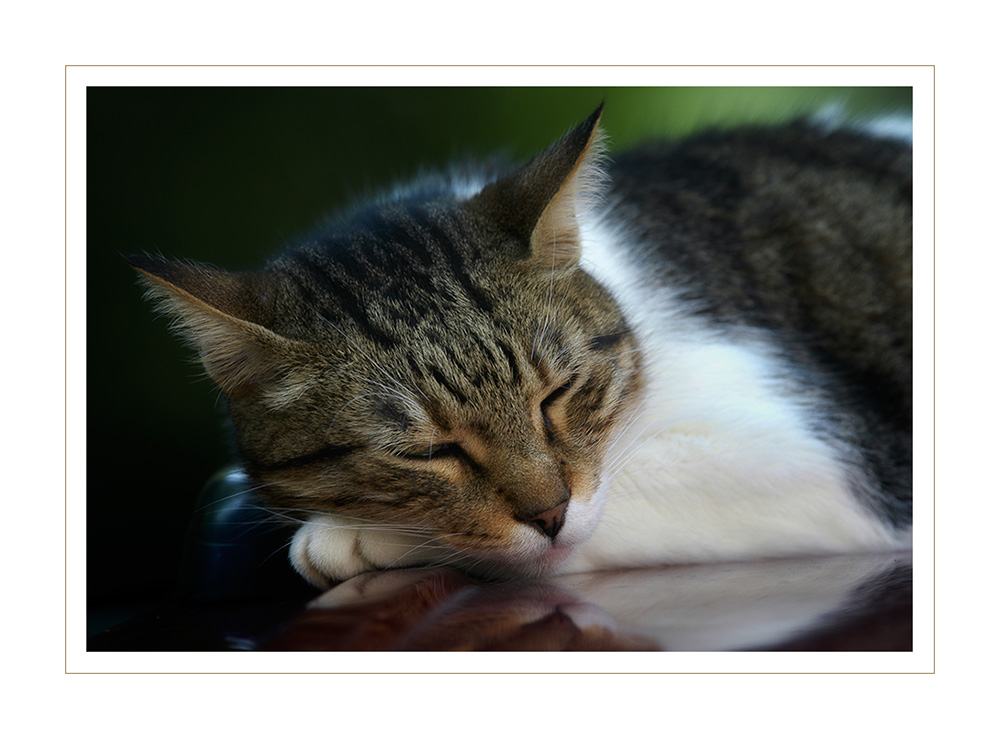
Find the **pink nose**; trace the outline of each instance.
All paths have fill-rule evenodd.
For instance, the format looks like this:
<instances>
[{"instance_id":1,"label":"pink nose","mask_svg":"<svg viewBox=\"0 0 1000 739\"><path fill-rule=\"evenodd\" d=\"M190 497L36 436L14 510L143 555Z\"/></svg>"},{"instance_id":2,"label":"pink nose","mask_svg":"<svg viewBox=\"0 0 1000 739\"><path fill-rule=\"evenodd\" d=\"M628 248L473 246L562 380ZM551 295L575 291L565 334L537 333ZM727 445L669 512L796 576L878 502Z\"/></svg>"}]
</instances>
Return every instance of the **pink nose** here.
<instances>
[{"instance_id":1,"label":"pink nose","mask_svg":"<svg viewBox=\"0 0 1000 739\"><path fill-rule=\"evenodd\" d=\"M565 522L565 514L569 501L568 499L549 509L533 515L523 520L535 526L550 539L554 540Z\"/></svg>"}]
</instances>

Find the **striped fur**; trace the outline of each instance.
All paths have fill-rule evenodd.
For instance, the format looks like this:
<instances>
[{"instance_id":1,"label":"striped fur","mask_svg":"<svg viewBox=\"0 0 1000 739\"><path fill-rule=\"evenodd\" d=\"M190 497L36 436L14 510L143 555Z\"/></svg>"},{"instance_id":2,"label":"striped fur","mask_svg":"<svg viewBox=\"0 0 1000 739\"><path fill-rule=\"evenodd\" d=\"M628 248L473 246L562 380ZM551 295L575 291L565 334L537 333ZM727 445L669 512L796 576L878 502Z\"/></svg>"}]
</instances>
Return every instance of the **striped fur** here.
<instances>
[{"instance_id":1,"label":"striped fur","mask_svg":"<svg viewBox=\"0 0 1000 739\"><path fill-rule=\"evenodd\" d=\"M303 521L292 544L292 564L320 587L370 569L448 562L490 576L905 546L909 522L909 317L898 308L909 300L908 161L905 150L864 137L803 127L722 135L625 159L613 166L605 206L595 203L604 185L598 113L519 170L476 187L423 184L325 228L254 273L227 273L150 257L131 258L227 396L244 465L270 507ZM811 226L794 220L807 209L795 190L809 197Z\"/></svg>"}]
</instances>

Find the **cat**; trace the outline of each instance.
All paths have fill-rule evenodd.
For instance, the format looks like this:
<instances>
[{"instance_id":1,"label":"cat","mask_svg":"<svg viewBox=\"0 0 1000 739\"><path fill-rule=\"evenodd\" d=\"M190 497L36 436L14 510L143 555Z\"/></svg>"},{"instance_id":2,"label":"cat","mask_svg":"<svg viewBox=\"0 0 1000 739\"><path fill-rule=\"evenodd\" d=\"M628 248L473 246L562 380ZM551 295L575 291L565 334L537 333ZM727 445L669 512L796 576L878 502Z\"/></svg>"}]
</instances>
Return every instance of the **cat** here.
<instances>
[{"instance_id":1,"label":"cat","mask_svg":"<svg viewBox=\"0 0 1000 739\"><path fill-rule=\"evenodd\" d=\"M227 400L241 462L265 505L298 523L289 552L294 569L321 589L371 570L448 564L485 578L528 577L626 567L906 549L911 538L912 362L911 148L906 142L803 120L778 126L706 131L681 141L655 143L608 158L600 123L604 106L524 166L507 171L464 167L415 183L329 223L257 271L235 272L147 255L128 257L161 310L169 314Z\"/></svg>"}]
</instances>

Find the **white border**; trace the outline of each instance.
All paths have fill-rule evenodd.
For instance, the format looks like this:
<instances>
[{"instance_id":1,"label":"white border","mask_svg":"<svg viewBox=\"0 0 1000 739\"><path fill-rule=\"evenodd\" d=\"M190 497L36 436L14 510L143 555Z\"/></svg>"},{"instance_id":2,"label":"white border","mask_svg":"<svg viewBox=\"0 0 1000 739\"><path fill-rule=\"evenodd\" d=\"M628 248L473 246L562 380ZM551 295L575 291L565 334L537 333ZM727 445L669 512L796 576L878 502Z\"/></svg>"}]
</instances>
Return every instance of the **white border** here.
<instances>
[{"instance_id":1,"label":"white border","mask_svg":"<svg viewBox=\"0 0 1000 739\"><path fill-rule=\"evenodd\" d=\"M67 70L67 473L67 672L672 672L929 672L933 670L933 521L929 514L933 505L933 378L928 369L933 366L933 144L934 138L933 69L924 67L570 67L72 67ZM914 359L915 403L914 494L918 515L915 534L914 645L913 653L639 653L546 655L529 653L487 655L334 653L86 653L85 505L86 455L86 158L86 86L155 85L229 86L253 85L380 86L435 85L508 86L912 86L915 127L914 200L915 320Z\"/></svg>"}]
</instances>

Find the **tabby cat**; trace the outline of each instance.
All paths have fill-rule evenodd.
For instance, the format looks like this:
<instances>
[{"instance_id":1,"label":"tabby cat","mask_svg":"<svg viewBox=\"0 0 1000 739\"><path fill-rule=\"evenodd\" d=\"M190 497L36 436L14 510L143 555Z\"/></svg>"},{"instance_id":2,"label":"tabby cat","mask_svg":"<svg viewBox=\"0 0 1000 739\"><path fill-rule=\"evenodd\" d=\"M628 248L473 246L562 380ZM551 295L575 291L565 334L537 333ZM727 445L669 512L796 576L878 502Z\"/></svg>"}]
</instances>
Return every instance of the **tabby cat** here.
<instances>
[{"instance_id":1,"label":"tabby cat","mask_svg":"<svg viewBox=\"0 0 1000 739\"><path fill-rule=\"evenodd\" d=\"M905 142L807 123L709 132L604 159L599 111L519 170L470 174L467 168L424 181L329 224L258 271L232 272L145 255L129 258L227 399L242 463L266 506L299 522L290 550L293 566L321 588L370 570L446 563L485 577L511 577L675 563L907 548L911 522L911 152Z\"/></svg>"}]
</instances>

